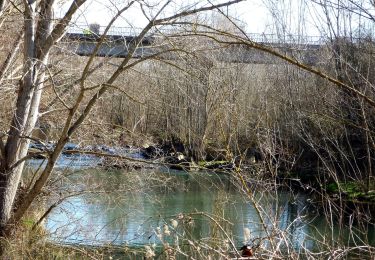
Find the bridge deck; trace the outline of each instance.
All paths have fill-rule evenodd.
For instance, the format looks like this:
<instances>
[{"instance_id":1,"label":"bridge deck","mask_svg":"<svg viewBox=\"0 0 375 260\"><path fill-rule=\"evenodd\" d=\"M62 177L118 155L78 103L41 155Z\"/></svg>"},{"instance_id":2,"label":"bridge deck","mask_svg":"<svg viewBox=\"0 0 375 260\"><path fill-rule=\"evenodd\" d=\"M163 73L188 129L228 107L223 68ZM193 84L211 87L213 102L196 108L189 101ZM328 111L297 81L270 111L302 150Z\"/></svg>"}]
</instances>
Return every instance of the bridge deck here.
<instances>
[{"instance_id":1,"label":"bridge deck","mask_svg":"<svg viewBox=\"0 0 375 260\"><path fill-rule=\"evenodd\" d=\"M323 42L321 37L300 37L296 40L295 36L290 36L282 38L269 34L249 34L248 37L254 41L262 45L271 46L276 49L291 56L299 57L301 61L310 64L314 64L317 60L318 50L320 49ZM105 42L100 47L95 56L106 57L113 57L122 58L128 56L128 47L134 40L137 35L135 28L119 28L115 27L108 31L108 35L105 36ZM100 27L95 28L96 34L88 28L79 27L70 29L63 40L67 45L70 50L81 56L91 56L104 28ZM260 63L269 64L277 62L271 55L249 48L236 46L232 46L219 54L215 53L218 59L226 62L255 63ZM132 58L139 58L149 56L160 52L162 47L154 45L158 37L165 36L159 33L155 32L143 38L141 43ZM173 59L173 55L163 55L167 59Z\"/></svg>"},{"instance_id":2,"label":"bridge deck","mask_svg":"<svg viewBox=\"0 0 375 260\"><path fill-rule=\"evenodd\" d=\"M85 42L98 42L98 41L101 36L96 34L78 33L68 33L70 32L66 33L65 37L73 41L75 40ZM107 35L105 38L106 42L120 43L124 43L124 42L128 43L132 42L135 38L135 36L117 35ZM150 36L147 36L142 39L142 44L146 45L150 45L154 42L154 37Z\"/></svg>"},{"instance_id":3,"label":"bridge deck","mask_svg":"<svg viewBox=\"0 0 375 260\"><path fill-rule=\"evenodd\" d=\"M281 35L277 34L261 33L247 33L247 37L254 41L259 43L270 44L310 45L321 45L326 43L326 39L322 36L317 36L297 35L289 34ZM67 35L74 37L81 37L80 39L84 40L88 40L95 39L98 35L102 35L107 27L103 26L97 26L91 30L92 25L85 24L79 25L74 24L69 27ZM118 40L122 40L126 38L130 39L136 37L142 30L142 28L128 27L112 27L108 30L107 35L108 39ZM145 37L150 39L171 34L178 33L178 30L170 28L158 28L158 30L152 31Z\"/></svg>"}]
</instances>

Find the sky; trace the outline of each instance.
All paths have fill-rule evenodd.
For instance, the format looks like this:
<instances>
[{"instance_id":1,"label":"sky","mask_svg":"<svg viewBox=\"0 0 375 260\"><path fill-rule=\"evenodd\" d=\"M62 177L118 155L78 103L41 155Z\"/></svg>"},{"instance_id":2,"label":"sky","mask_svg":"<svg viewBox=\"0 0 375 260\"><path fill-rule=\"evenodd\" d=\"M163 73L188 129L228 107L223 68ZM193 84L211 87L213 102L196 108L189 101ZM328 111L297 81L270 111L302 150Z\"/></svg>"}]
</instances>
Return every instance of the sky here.
<instances>
[{"instance_id":1,"label":"sky","mask_svg":"<svg viewBox=\"0 0 375 260\"><path fill-rule=\"evenodd\" d=\"M272 22L270 14L265 6L259 1L253 1L249 0L244 2L233 5L227 9L225 7L224 11L229 13L233 17L240 20L240 24L244 24L247 31L261 33L266 32L269 28L267 29ZM83 7L75 19L76 24L86 24L97 23L103 26L107 25L113 15L115 8L118 8L122 6L120 1L103 0L89 0ZM136 27L143 27L147 22L138 6L127 11L115 24L115 26L122 26L126 27L130 24ZM188 5L190 1L177 1L167 10L171 13L179 9L180 5ZM58 9L57 16L60 18L67 9L68 5L66 1L64 6L56 8ZM197 1L200 2L208 2L204 1ZM214 1L217 2L224 2L222 1Z\"/></svg>"},{"instance_id":2,"label":"sky","mask_svg":"<svg viewBox=\"0 0 375 260\"><path fill-rule=\"evenodd\" d=\"M325 29L321 27L324 16L321 9L316 8L311 4L305 4L313 1L299 0L248 0L223 9L223 11L228 13L231 17L238 19L240 25L249 33L264 33L269 34L282 33L296 35L318 36L325 33ZM116 10L122 8L127 1L121 0L89 0L82 8L75 18L75 23L81 26L85 26L93 23L97 23L103 26L107 25L113 16ZM147 21L138 5L136 5L127 10L114 24L118 27L141 27L145 25ZM208 0L174 0L162 15L169 15L182 10L182 7L191 6L195 4L198 6L207 5ZM58 17L61 17L67 9L71 1L68 0L56 8ZM156 6L153 10L159 9L166 0L162 1L154 0L148 0L146 1ZM211 0L212 2L217 3L225 2L225 0Z\"/></svg>"}]
</instances>

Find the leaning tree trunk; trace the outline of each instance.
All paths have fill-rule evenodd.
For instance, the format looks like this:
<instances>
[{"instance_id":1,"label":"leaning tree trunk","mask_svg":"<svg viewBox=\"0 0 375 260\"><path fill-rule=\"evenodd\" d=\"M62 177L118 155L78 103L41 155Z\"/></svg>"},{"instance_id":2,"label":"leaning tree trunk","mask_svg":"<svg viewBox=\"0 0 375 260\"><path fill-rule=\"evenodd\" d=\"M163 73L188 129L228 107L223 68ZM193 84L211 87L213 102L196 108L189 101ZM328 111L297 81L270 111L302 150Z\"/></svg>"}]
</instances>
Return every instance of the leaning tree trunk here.
<instances>
[{"instance_id":1,"label":"leaning tree trunk","mask_svg":"<svg viewBox=\"0 0 375 260\"><path fill-rule=\"evenodd\" d=\"M48 64L49 53L51 49L63 36L66 28L73 16L85 0L74 0L63 18L53 27L53 7L55 0L24 0L24 27L25 31L24 36L24 65L23 76L19 87L15 111L13 116L5 146L2 145L2 140L0 140L1 159L0 164L0 236L5 235L13 228L8 224L15 224L12 214L15 209L14 204L18 187L21 181L21 176L24 166L23 158L27 155L31 135L39 116L39 110L41 99L43 92L43 83L45 80L45 71ZM47 170L51 171L60 152L56 152L49 160ZM21 210L21 205L17 212L24 212L27 210ZM16 218L17 222L21 217L19 213Z\"/></svg>"},{"instance_id":2,"label":"leaning tree trunk","mask_svg":"<svg viewBox=\"0 0 375 260\"><path fill-rule=\"evenodd\" d=\"M4 150L3 160L1 164L0 181L0 226L2 234L11 216L18 187L21 181L21 176L24 166L24 162L20 162L27 154L31 135L39 116L39 108L45 75L45 68L48 62L48 55L50 48L44 49L43 46L51 32L52 28L53 9L52 8L54 0L47 0L41 2L39 7L36 6L37 2L33 1L25 5L25 13L24 24L25 28L24 41L24 66L23 79L20 84L15 111ZM39 21L37 24L37 7L39 10Z\"/></svg>"},{"instance_id":3,"label":"leaning tree trunk","mask_svg":"<svg viewBox=\"0 0 375 260\"><path fill-rule=\"evenodd\" d=\"M23 169L23 162L14 168L14 166L20 158L26 156L29 143L28 139L24 137L31 133L30 124L27 128L27 123L30 113L32 101L35 90L35 78L37 74L36 67L35 44L36 20L36 3L25 5L25 15L24 24L25 28L24 43L24 56L25 60L24 67L24 75L19 88L15 111L4 151L0 177L0 227L2 231L10 217L13 205Z\"/></svg>"}]
</instances>

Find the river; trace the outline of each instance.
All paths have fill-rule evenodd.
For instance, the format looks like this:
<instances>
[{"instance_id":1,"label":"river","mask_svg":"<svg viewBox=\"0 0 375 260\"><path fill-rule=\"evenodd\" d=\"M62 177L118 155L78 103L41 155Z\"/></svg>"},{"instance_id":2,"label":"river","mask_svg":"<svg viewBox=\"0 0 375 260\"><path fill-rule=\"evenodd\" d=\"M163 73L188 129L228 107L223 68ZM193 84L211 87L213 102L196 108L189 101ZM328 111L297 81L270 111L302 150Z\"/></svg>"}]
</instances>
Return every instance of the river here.
<instances>
[{"instance_id":1,"label":"river","mask_svg":"<svg viewBox=\"0 0 375 260\"><path fill-rule=\"evenodd\" d=\"M351 228L337 224L337 219L327 218L323 211L311 206L310 197L303 193L295 193L273 189L272 185L250 184L251 196L243 191L237 180L231 176L202 171L190 172L171 170L165 167L134 170L107 170L94 166L101 161L94 156L70 156L62 155L58 162L52 182L52 196L46 204L46 208L64 196L74 194L66 199L49 214L44 224L51 241L63 244L89 246L113 245L139 248L148 245L161 246L167 242L172 244L196 241L201 244L223 243L228 245L228 241L233 241L232 246L241 247L244 243L252 245L259 244L259 239L271 235L277 243L286 250L293 250L299 254L308 251L319 252L330 247L346 247L356 245L375 244L375 229L373 225L359 226L354 221ZM31 160L28 169L34 169L43 161ZM260 244L265 248L269 248L269 242L265 238Z\"/></svg>"},{"instance_id":2,"label":"river","mask_svg":"<svg viewBox=\"0 0 375 260\"><path fill-rule=\"evenodd\" d=\"M283 246L299 252L306 250L320 251L320 242L346 245L374 243L375 239L374 226L367 226L365 232L354 239L350 232L355 229L344 228L331 224L330 219L310 205L308 195L301 193L293 194L289 192L272 189L270 186L252 185L252 197L242 191L235 178L210 172L186 172L173 170L163 167L135 170L104 170L100 168L84 168L85 160L93 160L91 157L80 160L79 164L62 162L59 177L65 180L59 184L58 189L79 194L65 200L50 213L44 224L50 235L50 240L64 244L87 245L124 245L128 246L159 245L166 242L176 243L176 239L183 240L205 241L216 240L227 241L232 240L237 248L246 243L253 244L258 243L256 237L266 237L265 225L269 233L276 232L283 233ZM263 222L261 220L253 202L257 203L262 212ZM244 238L244 230L250 230L250 236ZM267 248L267 241L262 245ZM76 168L71 166L80 165Z\"/></svg>"}]
</instances>

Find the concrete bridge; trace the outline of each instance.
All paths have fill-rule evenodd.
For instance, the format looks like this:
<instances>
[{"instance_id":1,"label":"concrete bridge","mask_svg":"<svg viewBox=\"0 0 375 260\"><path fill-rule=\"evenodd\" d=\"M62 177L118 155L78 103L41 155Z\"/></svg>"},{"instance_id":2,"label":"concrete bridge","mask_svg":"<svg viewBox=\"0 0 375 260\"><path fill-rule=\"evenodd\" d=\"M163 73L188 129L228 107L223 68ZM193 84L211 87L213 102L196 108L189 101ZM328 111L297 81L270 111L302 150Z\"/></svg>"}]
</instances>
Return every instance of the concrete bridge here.
<instances>
[{"instance_id":1,"label":"concrete bridge","mask_svg":"<svg viewBox=\"0 0 375 260\"><path fill-rule=\"evenodd\" d=\"M322 37L304 37L291 35L287 35L282 38L272 34L248 34L247 36L252 40L260 44L274 48L281 52L294 57L307 64L315 64L318 60L318 51L324 42ZM77 54L83 56L91 56L99 39L105 28L97 26L91 29L87 26L74 26L69 29L62 42L67 45L65 47ZM127 56L129 46L141 30L136 28L114 27L109 30L104 42L99 49L96 56L122 58ZM213 52L216 59L224 62L241 63L268 64L272 64L281 62L271 55L252 48L241 46L230 46ZM157 32L152 32L144 38L134 54L133 58L140 58L149 56L159 52L163 48L154 44L163 36ZM167 55L163 55L162 58L169 59L177 59L172 54ZM163 35L169 35L164 30Z\"/></svg>"}]
</instances>

